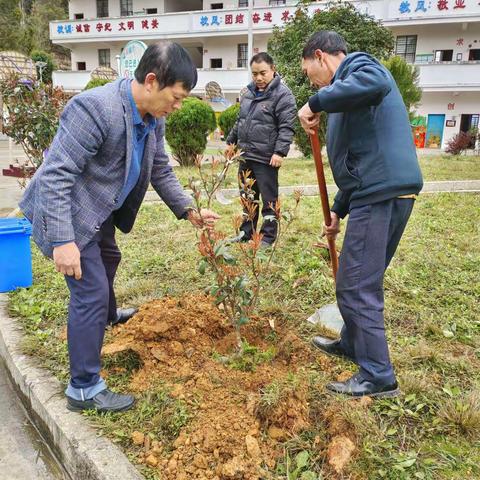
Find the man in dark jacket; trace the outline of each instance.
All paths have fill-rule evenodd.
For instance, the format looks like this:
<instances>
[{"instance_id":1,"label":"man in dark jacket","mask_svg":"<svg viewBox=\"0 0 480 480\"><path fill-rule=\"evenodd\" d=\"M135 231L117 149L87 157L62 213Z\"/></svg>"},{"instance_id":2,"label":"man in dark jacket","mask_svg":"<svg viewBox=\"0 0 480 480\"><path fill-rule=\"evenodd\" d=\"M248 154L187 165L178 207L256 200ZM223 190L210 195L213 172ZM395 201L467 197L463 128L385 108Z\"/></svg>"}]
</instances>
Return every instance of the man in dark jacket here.
<instances>
[{"instance_id":1,"label":"man in dark jacket","mask_svg":"<svg viewBox=\"0 0 480 480\"><path fill-rule=\"evenodd\" d=\"M302 67L312 84L320 89L299 112L299 120L308 134L319 124L319 111L328 112L327 149L331 168L339 190L331 210L332 224L325 228L325 235L336 237L340 229L340 219L350 214L340 258L336 289L337 302L345 323L340 340L332 341L322 337L314 337L313 344L325 353L349 358L359 365L361 371L344 382L334 382L327 385L330 390L352 396L394 396L398 394L398 387L389 356L383 318L384 302L383 283L384 273L395 252L412 210L416 195L420 192L423 183L414 145L407 112L400 93L393 78L386 68L370 55L359 52L347 55L345 40L335 32L319 31L310 38L303 51Z\"/></svg>"},{"instance_id":2,"label":"man in dark jacket","mask_svg":"<svg viewBox=\"0 0 480 480\"><path fill-rule=\"evenodd\" d=\"M242 188L242 177L245 171L250 171L250 176L256 180L253 186L256 201L261 194L263 203L262 213L263 217L275 215L272 209L278 197L278 170L288 153L293 138L296 113L296 104L294 96L288 87L281 82L281 78L275 71L273 59L266 52L261 52L252 57L250 62L253 80L242 99L238 118L227 139L227 144L231 146L237 144L238 148L243 151L243 157L245 161L241 162L239 169L240 188ZM261 229L263 246L274 244L277 234L277 222L265 219ZM253 222L246 217L240 229L242 233L238 240L248 241L256 228L258 216L258 208ZM231 151L231 147L227 149L227 154Z\"/></svg>"}]
</instances>

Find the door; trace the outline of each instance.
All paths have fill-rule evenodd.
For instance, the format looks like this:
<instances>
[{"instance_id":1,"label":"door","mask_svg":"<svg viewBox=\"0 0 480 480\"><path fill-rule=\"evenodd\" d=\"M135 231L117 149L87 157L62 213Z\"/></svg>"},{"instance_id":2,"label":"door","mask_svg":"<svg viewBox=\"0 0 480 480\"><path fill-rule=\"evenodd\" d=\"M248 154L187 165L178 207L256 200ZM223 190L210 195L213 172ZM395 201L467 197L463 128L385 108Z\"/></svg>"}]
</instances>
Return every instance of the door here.
<instances>
[{"instance_id":1,"label":"door","mask_svg":"<svg viewBox=\"0 0 480 480\"><path fill-rule=\"evenodd\" d=\"M480 116L479 114L462 114L461 117L460 127L460 131L467 133L473 131L478 130L479 126L479 122ZM473 149L475 148L475 138L473 138L470 148Z\"/></svg>"},{"instance_id":2,"label":"door","mask_svg":"<svg viewBox=\"0 0 480 480\"><path fill-rule=\"evenodd\" d=\"M428 117L427 129L426 140L426 148L436 148L440 149L442 145L443 134L445 121L445 114L429 114Z\"/></svg>"},{"instance_id":3,"label":"door","mask_svg":"<svg viewBox=\"0 0 480 480\"><path fill-rule=\"evenodd\" d=\"M461 117L460 131L464 132L468 132L473 129L478 129L479 125L479 119L480 115L478 114L462 114Z\"/></svg>"}]
</instances>

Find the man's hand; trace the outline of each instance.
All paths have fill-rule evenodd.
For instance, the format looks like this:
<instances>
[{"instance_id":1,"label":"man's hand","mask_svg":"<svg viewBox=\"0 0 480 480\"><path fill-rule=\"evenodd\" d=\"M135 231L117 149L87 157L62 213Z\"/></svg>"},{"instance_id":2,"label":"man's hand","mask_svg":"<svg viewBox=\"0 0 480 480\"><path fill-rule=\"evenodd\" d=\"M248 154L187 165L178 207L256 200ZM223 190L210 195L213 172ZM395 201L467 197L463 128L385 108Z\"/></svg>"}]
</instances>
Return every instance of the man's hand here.
<instances>
[{"instance_id":1,"label":"man's hand","mask_svg":"<svg viewBox=\"0 0 480 480\"><path fill-rule=\"evenodd\" d=\"M53 258L56 270L65 275L74 276L76 280L80 280L82 276L80 257L80 252L75 242L70 242L53 248Z\"/></svg>"},{"instance_id":2,"label":"man's hand","mask_svg":"<svg viewBox=\"0 0 480 480\"><path fill-rule=\"evenodd\" d=\"M277 154L273 154L270 161L270 165L277 168L281 167L283 161L283 157Z\"/></svg>"},{"instance_id":3,"label":"man's hand","mask_svg":"<svg viewBox=\"0 0 480 480\"><path fill-rule=\"evenodd\" d=\"M327 238L332 238L335 240L337 236L340 231L340 220L336 213L332 211L331 212L331 224L328 226L324 224L323 227L323 232L322 237L327 236Z\"/></svg>"},{"instance_id":4,"label":"man's hand","mask_svg":"<svg viewBox=\"0 0 480 480\"><path fill-rule=\"evenodd\" d=\"M205 227L209 229L213 229L215 222L221 217L216 213L207 209L200 209L200 216L196 210L190 210L188 214L188 219L195 227L200 228Z\"/></svg>"},{"instance_id":5,"label":"man's hand","mask_svg":"<svg viewBox=\"0 0 480 480\"><path fill-rule=\"evenodd\" d=\"M299 110L298 115L301 125L307 134L313 134L315 129L319 125L320 119L320 114L312 112L310 108L308 103L307 103Z\"/></svg>"},{"instance_id":6,"label":"man's hand","mask_svg":"<svg viewBox=\"0 0 480 480\"><path fill-rule=\"evenodd\" d=\"M234 144L231 144L227 145L224 151L224 155L227 159L231 159L234 154L235 150L235 146Z\"/></svg>"}]
</instances>

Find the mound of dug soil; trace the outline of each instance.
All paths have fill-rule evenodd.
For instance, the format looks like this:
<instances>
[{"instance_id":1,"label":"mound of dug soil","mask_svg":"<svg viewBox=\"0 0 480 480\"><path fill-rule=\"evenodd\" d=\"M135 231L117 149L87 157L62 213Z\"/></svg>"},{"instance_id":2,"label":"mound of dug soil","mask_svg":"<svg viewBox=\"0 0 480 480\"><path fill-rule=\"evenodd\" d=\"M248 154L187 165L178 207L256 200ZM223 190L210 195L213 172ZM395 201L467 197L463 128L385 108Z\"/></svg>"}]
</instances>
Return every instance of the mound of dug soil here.
<instances>
[{"instance_id":1,"label":"mound of dug soil","mask_svg":"<svg viewBox=\"0 0 480 480\"><path fill-rule=\"evenodd\" d=\"M304 367L320 361L325 369L331 369L331 359L315 355L306 344L280 324L273 332L266 320L255 320L245 326L242 333L247 341L262 352L271 352L268 360L254 366L248 371L237 370L220 362L218 358L232 353L235 345L235 336L232 328L208 297L192 296L180 299L166 298L148 303L126 324L113 330L111 342L104 347L103 356L110 356L131 350L139 356L142 366L131 375L131 391L146 391L161 380L169 386L171 395L186 402L192 416L173 444L166 447L154 442L151 446L145 432L135 432L131 439L134 444L143 446L137 460L160 470L162 479L172 480L201 479L268 479L278 460L284 453L279 443L309 427L309 408L307 382L302 372Z\"/></svg>"}]
</instances>

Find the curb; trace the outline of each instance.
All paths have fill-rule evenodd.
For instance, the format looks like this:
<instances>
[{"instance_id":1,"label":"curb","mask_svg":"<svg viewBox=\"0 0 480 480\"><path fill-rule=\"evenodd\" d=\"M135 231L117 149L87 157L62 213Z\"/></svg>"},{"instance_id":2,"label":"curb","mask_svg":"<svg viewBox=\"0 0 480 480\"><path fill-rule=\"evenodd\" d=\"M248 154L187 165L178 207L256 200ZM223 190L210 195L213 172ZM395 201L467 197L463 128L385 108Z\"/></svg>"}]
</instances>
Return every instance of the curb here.
<instances>
[{"instance_id":1,"label":"curb","mask_svg":"<svg viewBox=\"0 0 480 480\"><path fill-rule=\"evenodd\" d=\"M118 447L97 433L80 414L67 411L61 383L47 371L36 366L34 359L22 354L20 349L23 333L16 321L9 317L7 307L8 298L6 294L0 294L0 356L5 362L7 372L18 395L33 422L47 442L61 464L73 480L140 480L144 478L128 460Z\"/></svg>"},{"instance_id":2,"label":"curb","mask_svg":"<svg viewBox=\"0 0 480 480\"><path fill-rule=\"evenodd\" d=\"M425 182L421 194L440 193L465 193L480 192L480 180L448 180L444 181ZM319 194L318 185L312 185L284 186L279 187L279 194L292 195L294 191L299 189L303 191L303 195L308 196L316 196ZM220 189L222 196L226 198L234 198L238 196L239 192L237 188ZM156 191L148 190L145 196L145 202L162 202ZM334 195L339 189L334 185L331 184L326 186L329 194Z\"/></svg>"}]
</instances>

